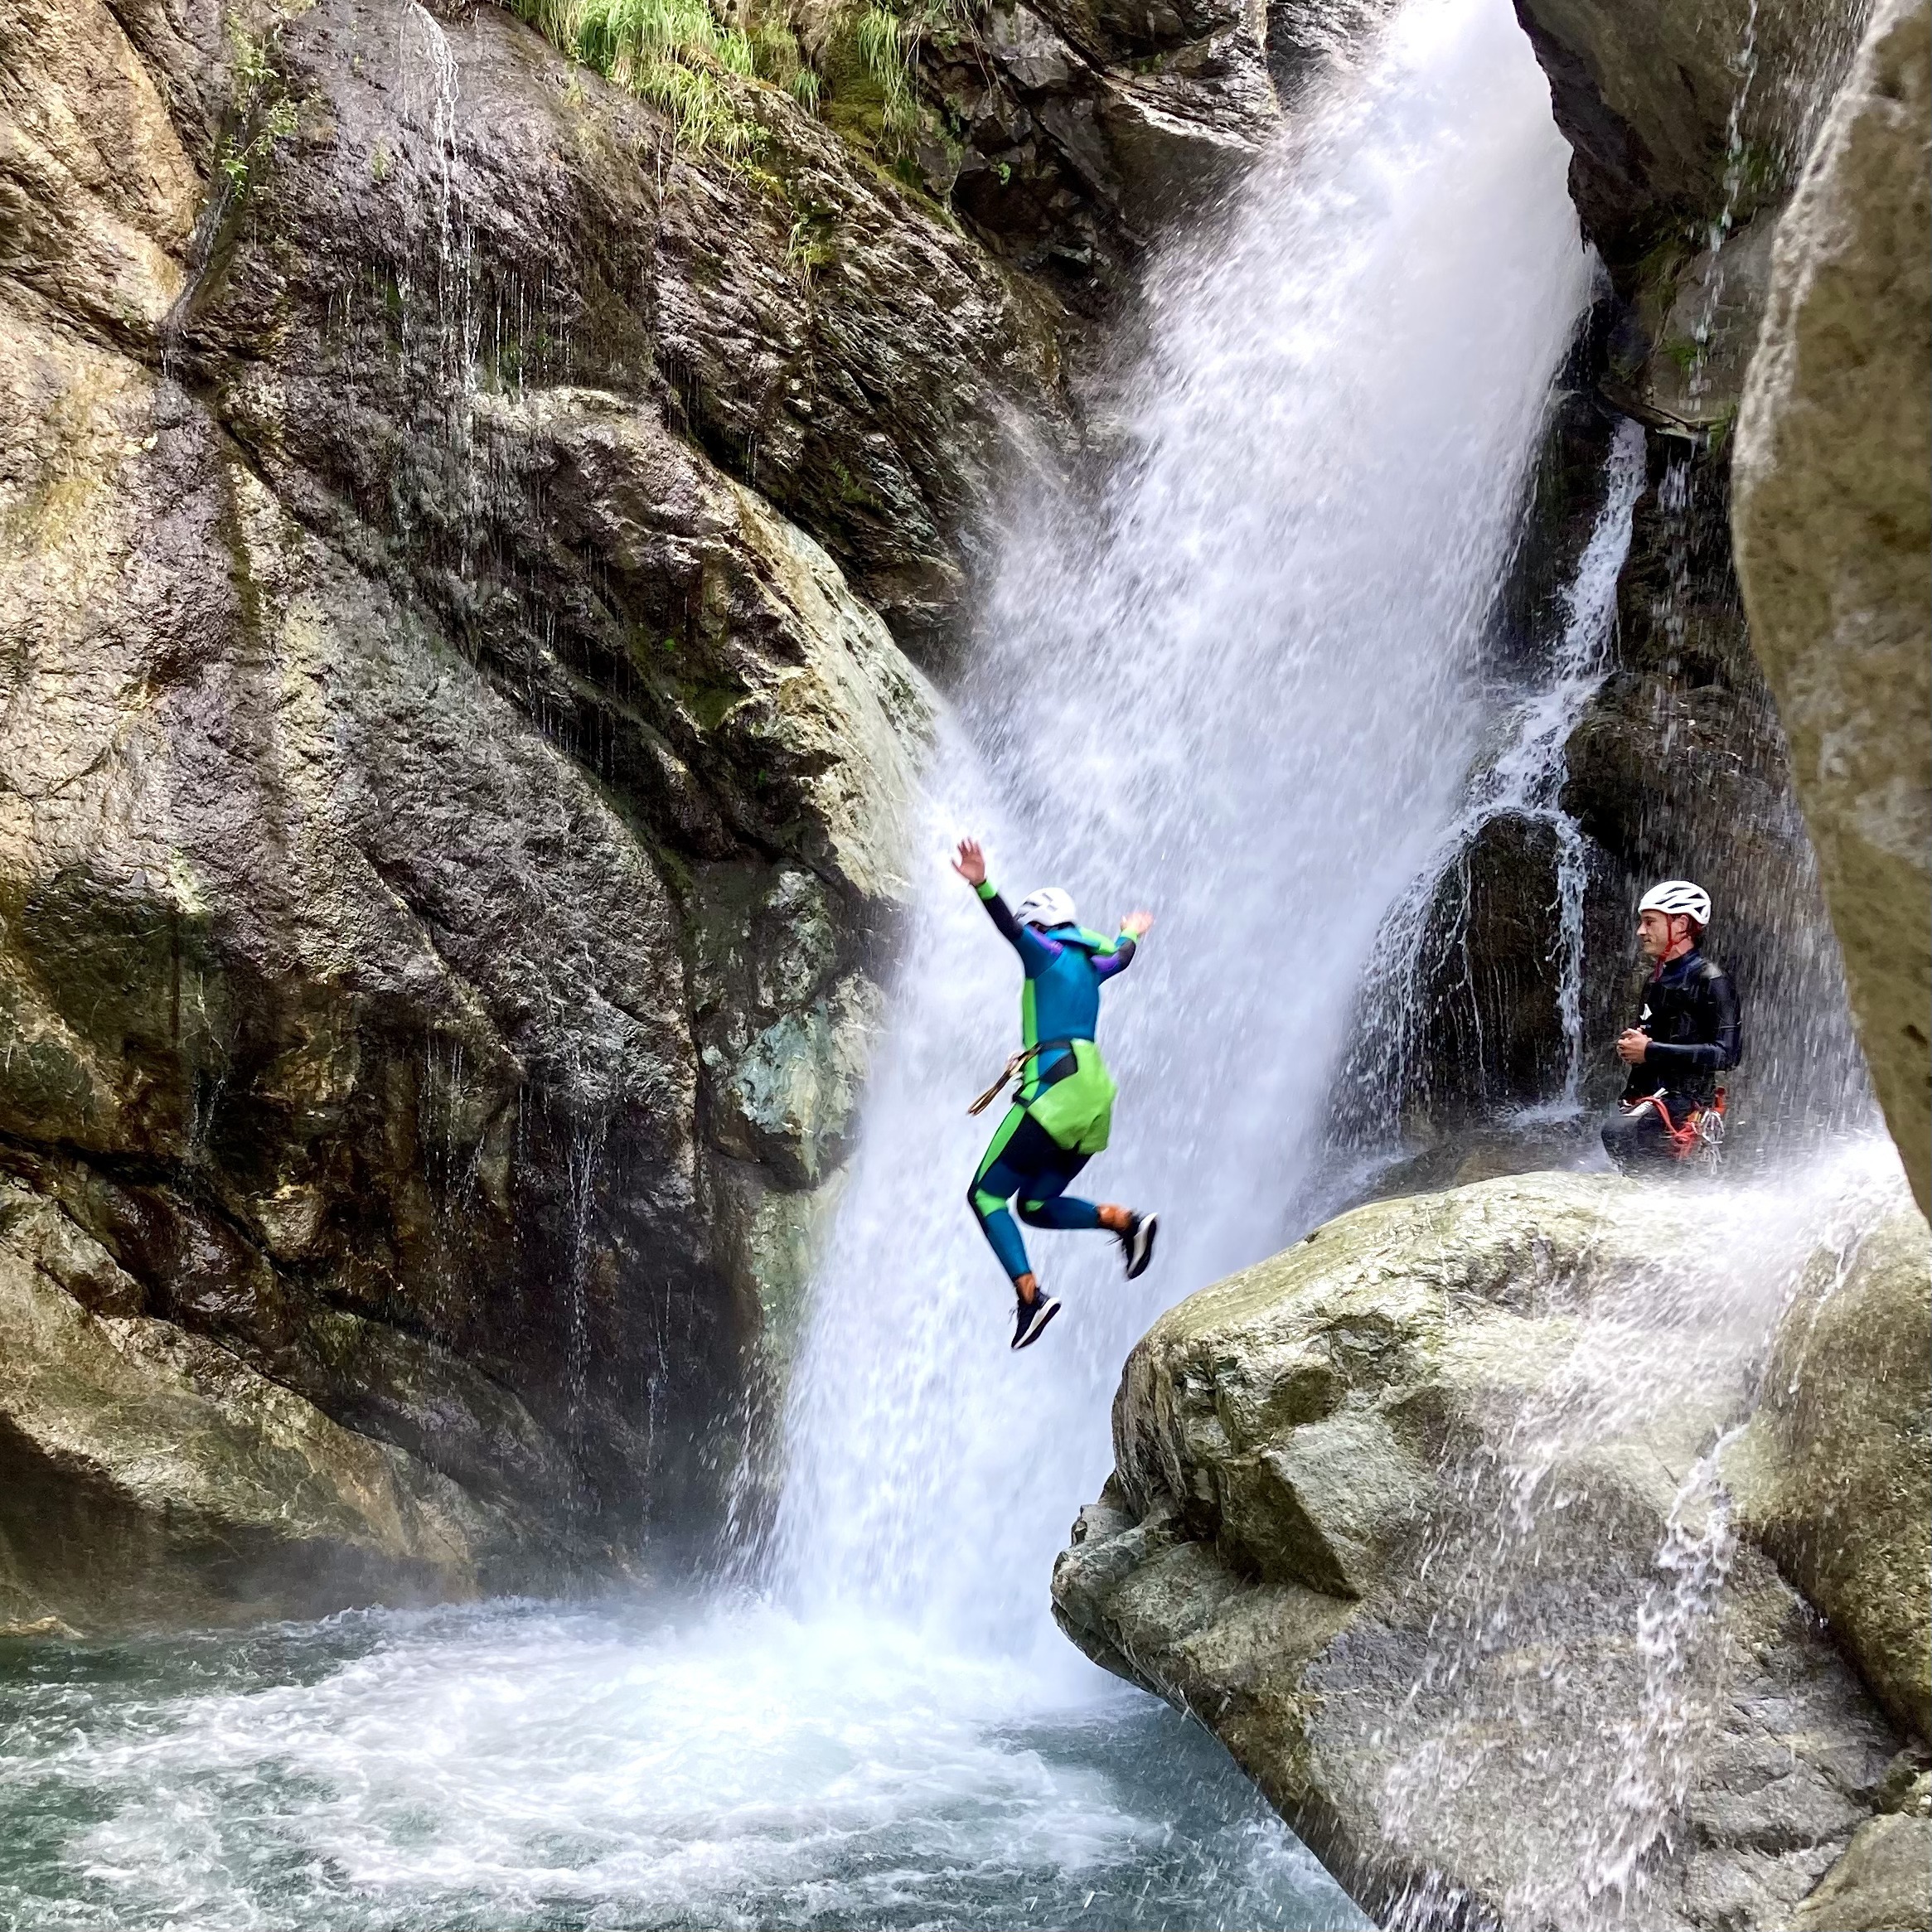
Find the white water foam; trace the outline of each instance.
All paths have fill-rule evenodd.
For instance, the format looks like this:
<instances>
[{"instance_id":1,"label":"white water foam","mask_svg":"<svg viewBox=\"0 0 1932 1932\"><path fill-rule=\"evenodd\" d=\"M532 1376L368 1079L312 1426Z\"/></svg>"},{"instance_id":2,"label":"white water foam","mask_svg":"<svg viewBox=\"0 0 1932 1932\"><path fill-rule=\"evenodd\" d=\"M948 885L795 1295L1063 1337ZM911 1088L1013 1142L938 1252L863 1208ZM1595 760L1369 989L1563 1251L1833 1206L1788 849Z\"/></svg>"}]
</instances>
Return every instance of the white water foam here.
<instances>
[{"instance_id":1,"label":"white water foam","mask_svg":"<svg viewBox=\"0 0 1932 1932\"><path fill-rule=\"evenodd\" d=\"M501 1932L501 1928L983 1928L1039 1923L1109 1932L1173 1924L1232 1932L1339 1927L1361 1922L1262 1802L1181 1719L1125 1692L1067 1708L1064 1683L990 1659L942 1656L889 1625L804 1626L771 1609L703 1601L667 1620L662 1608L603 1614L537 1605L341 1617L323 1624L68 1654L1 1680L7 1721L0 1736L0 1924L39 1929L166 1925L218 1932L301 1925L342 1932Z\"/></svg>"}]
</instances>

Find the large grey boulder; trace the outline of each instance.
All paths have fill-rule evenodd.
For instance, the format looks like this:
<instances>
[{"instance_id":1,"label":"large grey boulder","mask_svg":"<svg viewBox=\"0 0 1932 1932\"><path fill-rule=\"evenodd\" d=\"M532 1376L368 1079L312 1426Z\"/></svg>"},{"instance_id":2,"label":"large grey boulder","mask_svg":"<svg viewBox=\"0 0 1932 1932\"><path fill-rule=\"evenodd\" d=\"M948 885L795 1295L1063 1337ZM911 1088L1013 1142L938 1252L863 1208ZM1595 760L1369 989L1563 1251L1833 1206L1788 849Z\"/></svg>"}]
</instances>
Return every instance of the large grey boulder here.
<instances>
[{"instance_id":1,"label":"large grey boulder","mask_svg":"<svg viewBox=\"0 0 1932 1932\"><path fill-rule=\"evenodd\" d=\"M1189 1710L1212 1729L1353 1892L1391 1926L1735 1928L1784 1925L1884 1802L1900 1739L1801 1598L1738 1526L1714 1450L1745 1414L1753 1357L1789 1276L1793 1228L1770 1233L1763 1209L1595 1176L1535 1174L1369 1205L1166 1313L1129 1357L1114 1411L1116 1471L1055 1567L1055 1614L1090 1656Z\"/></svg>"},{"instance_id":2,"label":"large grey boulder","mask_svg":"<svg viewBox=\"0 0 1932 1932\"><path fill-rule=\"evenodd\" d=\"M213 1341L143 1315L143 1289L61 1211L15 1183L0 1183L0 1628L98 1629L104 1619L184 1621L312 1615L356 1600L436 1600L560 1573L559 1552L540 1525L481 1500L414 1455L339 1425L293 1392L251 1369Z\"/></svg>"},{"instance_id":3,"label":"large grey boulder","mask_svg":"<svg viewBox=\"0 0 1932 1932\"><path fill-rule=\"evenodd\" d=\"M1928 116L1932 114L1932 18L1922 1L1887 0L1877 8L1851 78L1833 106L1779 231L1767 316L1737 424L1733 519L1738 565L1755 647L1775 693L1846 967L1861 1041L1922 1210L1932 1182L1932 319L1925 294L1932 268L1932 162L1928 156Z\"/></svg>"},{"instance_id":4,"label":"large grey boulder","mask_svg":"<svg viewBox=\"0 0 1932 1932\"><path fill-rule=\"evenodd\" d=\"M1780 1323L1756 1416L1725 1465L1746 1527L1826 1620L1896 1722L1932 1741L1932 1239L1923 1216L1905 1208L1860 1241L1852 1252L1813 1271Z\"/></svg>"}]
</instances>

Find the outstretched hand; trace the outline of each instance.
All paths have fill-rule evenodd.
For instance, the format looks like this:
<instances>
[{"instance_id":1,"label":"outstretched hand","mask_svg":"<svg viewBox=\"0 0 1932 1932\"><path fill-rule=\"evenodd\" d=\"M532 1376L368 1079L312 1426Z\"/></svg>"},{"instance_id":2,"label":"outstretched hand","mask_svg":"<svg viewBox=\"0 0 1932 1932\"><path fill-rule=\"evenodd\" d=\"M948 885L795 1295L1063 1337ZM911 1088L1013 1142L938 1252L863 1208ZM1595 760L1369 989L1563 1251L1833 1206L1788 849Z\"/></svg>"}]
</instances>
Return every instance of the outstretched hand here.
<instances>
[{"instance_id":1,"label":"outstretched hand","mask_svg":"<svg viewBox=\"0 0 1932 1932\"><path fill-rule=\"evenodd\" d=\"M986 869L983 850L977 840L965 837L959 841L956 856L952 862L952 869L970 885L976 889L986 880Z\"/></svg>"},{"instance_id":2,"label":"outstretched hand","mask_svg":"<svg viewBox=\"0 0 1932 1932\"><path fill-rule=\"evenodd\" d=\"M1125 917L1121 922L1121 932L1137 940L1143 937L1154 923L1153 915L1148 911L1138 910Z\"/></svg>"}]
</instances>

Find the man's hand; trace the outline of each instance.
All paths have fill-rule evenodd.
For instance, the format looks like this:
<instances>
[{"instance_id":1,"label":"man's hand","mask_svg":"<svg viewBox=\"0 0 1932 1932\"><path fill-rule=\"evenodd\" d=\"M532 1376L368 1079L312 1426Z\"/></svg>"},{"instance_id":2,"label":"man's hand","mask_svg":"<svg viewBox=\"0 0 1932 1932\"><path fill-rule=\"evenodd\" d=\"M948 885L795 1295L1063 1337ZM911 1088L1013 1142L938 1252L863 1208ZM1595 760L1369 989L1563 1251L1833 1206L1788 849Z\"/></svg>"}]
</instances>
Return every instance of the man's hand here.
<instances>
[{"instance_id":1,"label":"man's hand","mask_svg":"<svg viewBox=\"0 0 1932 1932\"><path fill-rule=\"evenodd\" d=\"M952 869L970 885L976 889L986 879L986 869L982 848L976 840L967 837L959 842L956 856L952 862Z\"/></svg>"},{"instance_id":2,"label":"man's hand","mask_svg":"<svg viewBox=\"0 0 1932 1932\"><path fill-rule=\"evenodd\" d=\"M1650 1037L1639 1029L1627 1029L1616 1040L1616 1051L1620 1059L1628 1064L1634 1065L1644 1062L1651 1043Z\"/></svg>"},{"instance_id":3,"label":"man's hand","mask_svg":"<svg viewBox=\"0 0 1932 1932\"><path fill-rule=\"evenodd\" d=\"M1131 913L1121 920L1120 928L1122 932L1137 940L1145 935L1154 922L1152 913L1143 910Z\"/></svg>"}]
</instances>

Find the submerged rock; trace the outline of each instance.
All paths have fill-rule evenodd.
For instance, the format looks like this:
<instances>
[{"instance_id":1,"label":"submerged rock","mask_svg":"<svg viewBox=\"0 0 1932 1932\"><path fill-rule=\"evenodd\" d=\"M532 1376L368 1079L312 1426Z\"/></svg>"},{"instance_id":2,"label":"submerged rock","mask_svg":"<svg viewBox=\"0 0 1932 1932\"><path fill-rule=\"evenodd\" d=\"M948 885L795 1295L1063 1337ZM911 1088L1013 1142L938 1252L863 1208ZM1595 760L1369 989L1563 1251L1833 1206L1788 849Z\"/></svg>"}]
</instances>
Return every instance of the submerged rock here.
<instances>
[{"instance_id":1,"label":"submerged rock","mask_svg":"<svg viewBox=\"0 0 1932 1932\"><path fill-rule=\"evenodd\" d=\"M1205 1721L1354 1894L1392 1926L1598 1925L1710 1929L1784 1924L1875 1812L1901 1741L1797 1594L1737 1526L1713 1450L1744 1418L1753 1353L1806 1243L1801 1214L1774 1230L1763 1208L1604 1177L1537 1174L1367 1206L1165 1315L1129 1358L1114 1410L1116 1470L1054 1570L1055 1615L1087 1653Z\"/></svg>"}]
</instances>

